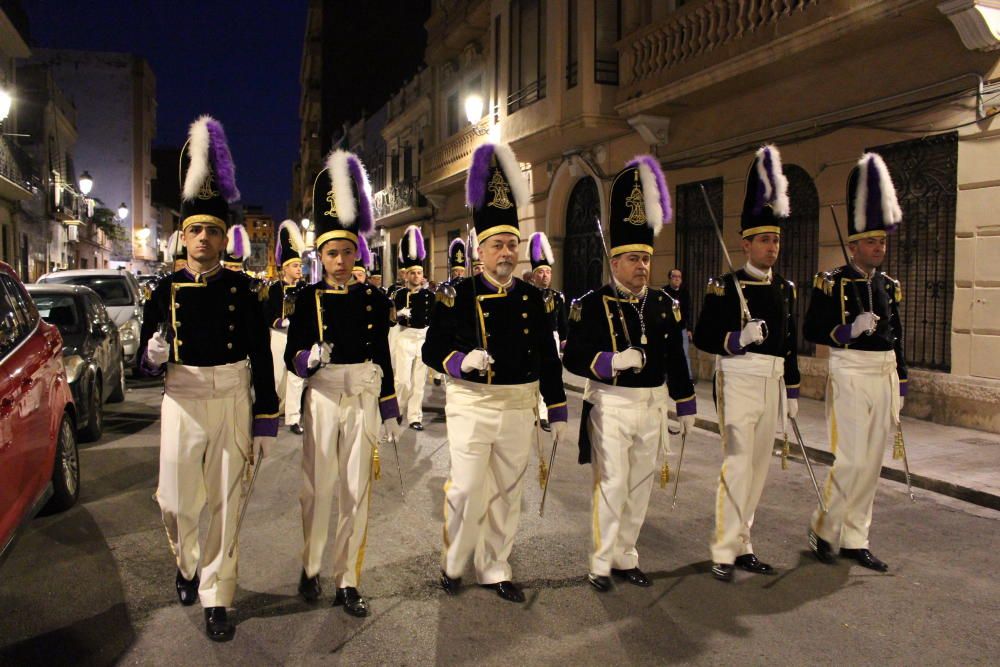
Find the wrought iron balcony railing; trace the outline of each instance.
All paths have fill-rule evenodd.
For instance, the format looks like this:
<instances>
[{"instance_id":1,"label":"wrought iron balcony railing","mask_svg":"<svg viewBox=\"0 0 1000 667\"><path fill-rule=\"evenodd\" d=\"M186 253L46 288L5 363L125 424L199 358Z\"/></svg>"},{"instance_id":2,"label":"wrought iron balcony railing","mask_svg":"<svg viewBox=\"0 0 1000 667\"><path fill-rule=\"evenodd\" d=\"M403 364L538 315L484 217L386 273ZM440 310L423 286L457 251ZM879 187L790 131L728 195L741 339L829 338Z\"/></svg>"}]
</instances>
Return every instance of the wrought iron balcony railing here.
<instances>
[{"instance_id":1,"label":"wrought iron balcony railing","mask_svg":"<svg viewBox=\"0 0 1000 667\"><path fill-rule=\"evenodd\" d=\"M20 147L7 137L0 136L0 175L28 191L32 191L39 186L38 179L33 167L30 156Z\"/></svg>"},{"instance_id":2,"label":"wrought iron balcony railing","mask_svg":"<svg viewBox=\"0 0 1000 667\"><path fill-rule=\"evenodd\" d=\"M411 180L397 183L373 194L373 206L376 220L382 219L400 211L410 208L417 208L425 205L425 200L418 190L415 181Z\"/></svg>"}]
</instances>

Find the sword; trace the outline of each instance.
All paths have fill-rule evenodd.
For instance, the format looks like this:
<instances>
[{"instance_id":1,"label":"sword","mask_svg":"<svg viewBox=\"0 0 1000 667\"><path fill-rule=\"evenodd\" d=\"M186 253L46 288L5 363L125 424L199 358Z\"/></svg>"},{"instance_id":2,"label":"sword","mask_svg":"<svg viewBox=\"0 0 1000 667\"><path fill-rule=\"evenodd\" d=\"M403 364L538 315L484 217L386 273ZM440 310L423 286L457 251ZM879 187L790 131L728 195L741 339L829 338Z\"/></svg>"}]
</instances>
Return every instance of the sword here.
<instances>
[{"instance_id":1,"label":"sword","mask_svg":"<svg viewBox=\"0 0 1000 667\"><path fill-rule=\"evenodd\" d=\"M546 472L545 484L543 486L543 493L539 510L539 516L544 517L544 509L547 496L548 484L548 480L555 460L558 443L558 438L553 438L553 440L548 469Z\"/></svg>"},{"instance_id":2,"label":"sword","mask_svg":"<svg viewBox=\"0 0 1000 667\"><path fill-rule=\"evenodd\" d=\"M828 510L821 494L816 477L809 458L807 454L803 439L796 419L792 417L788 417L793 427L793 430L800 446L801 451L820 506L822 513L826 514Z\"/></svg>"},{"instance_id":3,"label":"sword","mask_svg":"<svg viewBox=\"0 0 1000 667\"><path fill-rule=\"evenodd\" d=\"M543 453L543 448L541 438L540 415L537 409L535 411L535 434L537 453L539 461L539 480L540 488L545 489L547 485L548 473L548 468L544 460Z\"/></svg>"},{"instance_id":4,"label":"sword","mask_svg":"<svg viewBox=\"0 0 1000 667\"><path fill-rule=\"evenodd\" d=\"M682 437L681 447L674 483L672 498L671 510L676 507L676 501L678 490L681 468L683 461L685 446L686 444L687 432Z\"/></svg>"},{"instance_id":5,"label":"sword","mask_svg":"<svg viewBox=\"0 0 1000 667\"><path fill-rule=\"evenodd\" d=\"M472 313L474 321L474 328L477 344L477 349L481 349L488 353L484 336L485 331L480 332L479 323L479 318L477 312L479 308L479 303L476 286L476 277L473 272L472 265L471 252L467 252L468 273L470 277L473 297L473 309ZM486 369L477 369L477 372L480 377L485 377L487 373ZM470 228L467 222L466 227L466 236L471 240ZM485 329L485 322L482 327Z\"/></svg>"},{"instance_id":6,"label":"sword","mask_svg":"<svg viewBox=\"0 0 1000 667\"><path fill-rule=\"evenodd\" d=\"M256 478L263 460L263 447L261 447L256 463L253 467L253 472L241 505L234 534L228 552L228 557L232 557L236 546L238 542L240 530L245 516Z\"/></svg>"},{"instance_id":7,"label":"sword","mask_svg":"<svg viewBox=\"0 0 1000 667\"><path fill-rule=\"evenodd\" d=\"M846 265L853 266L852 262L849 258L837 217L835 208L830 204L830 209L833 217L834 223ZM860 313L866 312L862 302L855 281L849 280L854 295L856 304ZM870 335L874 333L874 329L869 329L865 331L865 335Z\"/></svg>"},{"instance_id":8,"label":"sword","mask_svg":"<svg viewBox=\"0 0 1000 667\"><path fill-rule=\"evenodd\" d=\"M713 210L703 183L700 187L711 221L729 270L732 274L735 287L740 303L742 314L746 322L759 322L761 327L763 338L766 339L768 335L768 331L766 321L753 318L751 314L741 286L722 234L722 230L720 226Z\"/></svg>"},{"instance_id":9,"label":"sword","mask_svg":"<svg viewBox=\"0 0 1000 667\"><path fill-rule=\"evenodd\" d=\"M397 470L399 477L401 495L405 500L405 493L398 450L397 439L393 436L389 436L388 439L393 444L395 458L397 465Z\"/></svg>"},{"instance_id":10,"label":"sword","mask_svg":"<svg viewBox=\"0 0 1000 667\"><path fill-rule=\"evenodd\" d=\"M916 503L915 498L912 490L910 473L903 435L901 422L897 424L897 430L893 452L893 459L903 459L905 479L909 496L912 502Z\"/></svg>"}]
</instances>

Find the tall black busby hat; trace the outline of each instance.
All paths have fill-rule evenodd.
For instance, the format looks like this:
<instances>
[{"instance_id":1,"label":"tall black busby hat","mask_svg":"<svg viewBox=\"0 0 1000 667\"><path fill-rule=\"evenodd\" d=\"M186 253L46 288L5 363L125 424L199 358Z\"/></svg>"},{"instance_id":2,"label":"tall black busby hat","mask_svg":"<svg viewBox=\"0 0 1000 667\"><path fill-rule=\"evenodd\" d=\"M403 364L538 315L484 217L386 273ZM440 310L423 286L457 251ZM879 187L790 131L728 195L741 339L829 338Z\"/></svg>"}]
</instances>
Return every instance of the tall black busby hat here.
<instances>
[{"instance_id":1,"label":"tall black busby hat","mask_svg":"<svg viewBox=\"0 0 1000 667\"><path fill-rule=\"evenodd\" d=\"M306 248L297 224L289 218L279 224L275 249L275 258L276 264L280 270L291 261L301 261L301 256Z\"/></svg>"},{"instance_id":2,"label":"tall black busby hat","mask_svg":"<svg viewBox=\"0 0 1000 667\"><path fill-rule=\"evenodd\" d=\"M610 253L611 257L630 252L644 252L652 254L654 239L664 224L672 218L672 213L669 192L664 175L657 159L648 155L640 155L631 160L613 180L610 199L610 221L609 225Z\"/></svg>"},{"instance_id":3,"label":"tall black busby hat","mask_svg":"<svg viewBox=\"0 0 1000 667\"><path fill-rule=\"evenodd\" d=\"M902 213L888 168L882 158L877 153L865 153L851 172L848 181L847 202L849 226L848 242L870 237L884 237L888 233L894 231L902 219Z\"/></svg>"},{"instance_id":4,"label":"tall black busby hat","mask_svg":"<svg viewBox=\"0 0 1000 667\"><path fill-rule=\"evenodd\" d=\"M461 237L457 237L450 242L449 247L449 270L459 268L465 269L468 257L466 243Z\"/></svg>"},{"instance_id":5,"label":"tall black busby hat","mask_svg":"<svg viewBox=\"0 0 1000 667\"><path fill-rule=\"evenodd\" d=\"M743 207L741 215L741 230L742 238L748 238L754 235L764 233L781 233L781 221L789 216L790 210L787 179L783 173L780 153L774 145L765 145L756 152L755 159L749 170Z\"/></svg>"},{"instance_id":6,"label":"tall black busby hat","mask_svg":"<svg viewBox=\"0 0 1000 667\"><path fill-rule=\"evenodd\" d=\"M398 263L401 271L405 271L413 268L422 267L426 254L423 235L419 227L415 225L410 225L405 230L400 240L398 248Z\"/></svg>"},{"instance_id":7,"label":"tall black busby hat","mask_svg":"<svg viewBox=\"0 0 1000 667\"><path fill-rule=\"evenodd\" d=\"M554 263L553 254L547 236L542 232L535 232L530 235L528 245L530 262L533 271L539 268L546 267L550 267Z\"/></svg>"},{"instance_id":8,"label":"tall black busby hat","mask_svg":"<svg viewBox=\"0 0 1000 667\"><path fill-rule=\"evenodd\" d=\"M328 241L335 239L351 240L357 247L359 236L368 236L373 228L373 212L370 193L371 189L365 169L360 159L355 154L339 149L330 153L326 160L324 169L317 174L313 186L313 216L315 220L315 246L317 251Z\"/></svg>"},{"instance_id":9,"label":"tall black busby hat","mask_svg":"<svg viewBox=\"0 0 1000 667\"><path fill-rule=\"evenodd\" d=\"M480 243L498 233L511 233L520 238L517 209L530 201L530 188L510 147L505 144L484 143L474 151L466 182L466 203L472 209L474 226Z\"/></svg>"},{"instance_id":10,"label":"tall black busby hat","mask_svg":"<svg viewBox=\"0 0 1000 667\"><path fill-rule=\"evenodd\" d=\"M383 273L383 261L382 256L383 248L381 247L371 248L371 263L370 276L374 278L381 278Z\"/></svg>"},{"instance_id":11,"label":"tall black busby hat","mask_svg":"<svg viewBox=\"0 0 1000 667\"><path fill-rule=\"evenodd\" d=\"M251 255L251 247L248 233L245 227L239 223L230 227L227 233L227 245L224 252L222 263L228 268L239 271L243 269L244 263Z\"/></svg>"},{"instance_id":12,"label":"tall black busby hat","mask_svg":"<svg viewBox=\"0 0 1000 667\"><path fill-rule=\"evenodd\" d=\"M212 117L203 114L190 126L188 138L181 152L180 171L180 180L182 184L182 196L180 216L182 230L194 223L213 224L226 230L229 224L229 204L239 200L240 196L235 180L235 168L222 125Z\"/></svg>"}]
</instances>

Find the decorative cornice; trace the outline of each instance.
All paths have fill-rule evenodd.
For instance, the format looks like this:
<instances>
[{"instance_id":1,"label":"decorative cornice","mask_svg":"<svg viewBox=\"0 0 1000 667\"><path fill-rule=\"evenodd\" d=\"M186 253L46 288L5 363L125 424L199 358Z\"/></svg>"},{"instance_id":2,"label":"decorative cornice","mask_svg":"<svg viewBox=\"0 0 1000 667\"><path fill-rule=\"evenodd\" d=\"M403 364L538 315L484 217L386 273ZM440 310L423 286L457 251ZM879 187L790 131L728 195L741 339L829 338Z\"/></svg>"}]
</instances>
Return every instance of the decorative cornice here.
<instances>
[{"instance_id":1,"label":"decorative cornice","mask_svg":"<svg viewBox=\"0 0 1000 667\"><path fill-rule=\"evenodd\" d=\"M970 50L991 51L1000 48L1000 0L948 0L937 5L938 10L950 20L958 32L966 48Z\"/></svg>"}]
</instances>

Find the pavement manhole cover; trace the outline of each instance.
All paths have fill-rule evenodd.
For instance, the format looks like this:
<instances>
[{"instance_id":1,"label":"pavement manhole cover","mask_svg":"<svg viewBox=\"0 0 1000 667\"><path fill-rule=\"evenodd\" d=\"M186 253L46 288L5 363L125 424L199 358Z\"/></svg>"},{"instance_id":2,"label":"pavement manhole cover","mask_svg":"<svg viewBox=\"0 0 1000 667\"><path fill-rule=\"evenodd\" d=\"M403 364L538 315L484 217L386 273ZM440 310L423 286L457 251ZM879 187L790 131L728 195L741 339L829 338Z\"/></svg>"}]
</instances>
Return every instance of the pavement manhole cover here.
<instances>
[{"instance_id":1,"label":"pavement manhole cover","mask_svg":"<svg viewBox=\"0 0 1000 667\"><path fill-rule=\"evenodd\" d=\"M1000 441L984 438L973 437L957 440L962 443L979 446L996 446L1000 445Z\"/></svg>"}]
</instances>

